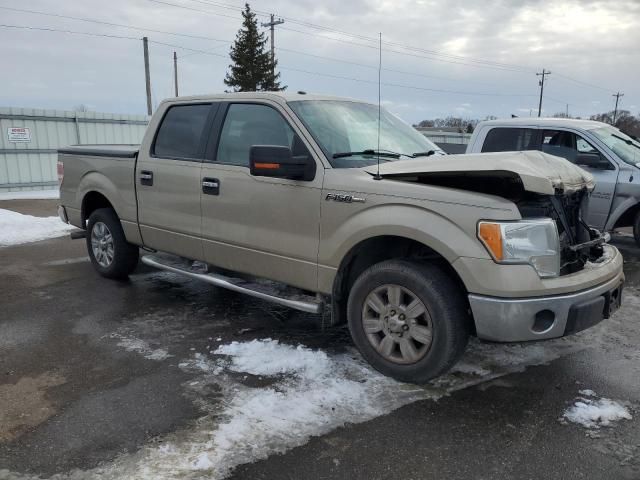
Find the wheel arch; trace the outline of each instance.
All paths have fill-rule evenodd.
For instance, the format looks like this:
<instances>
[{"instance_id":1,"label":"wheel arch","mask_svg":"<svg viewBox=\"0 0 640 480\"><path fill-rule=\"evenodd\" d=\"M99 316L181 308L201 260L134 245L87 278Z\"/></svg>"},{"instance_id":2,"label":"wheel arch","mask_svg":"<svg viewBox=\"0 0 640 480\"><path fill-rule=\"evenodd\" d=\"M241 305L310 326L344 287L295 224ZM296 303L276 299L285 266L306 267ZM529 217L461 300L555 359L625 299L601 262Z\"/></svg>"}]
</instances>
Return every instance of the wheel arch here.
<instances>
[{"instance_id":1,"label":"wheel arch","mask_svg":"<svg viewBox=\"0 0 640 480\"><path fill-rule=\"evenodd\" d=\"M640 203L637 202L627 207L614 221L611 230L624 227L633 226L636 217L640 211Z\"/></svg>"},{"instance_id":2,"label":"wheel arch","mask_svg":"<svg viewBox=\"0 0 640 480\"><path fill-rule=\"evenodd\" d=\"M90 215L96 210L102 208L109 208L115 211L113 205L103 193L95 190L91 190L84 195L81 204L81 220L86 228L86 223Z\"/></svg>"},{"instance_id":3,"label":"wheel arch","mask_svg":"<svg viewBox=\"0 0 640 480\"><path fill-rule=\"evenodd\" d=\"M372 265L389 259L410 259L421 262L430 262L435 263L443 269L466 294L467 290L461 277L444 255L433 248L417 240L407 237L395 235L378 235L362 240L350 248L338 267L333 283L332 292L332 325L346 322L346 304L350 288L361 273Z\"/></svg>"}]
</instances>

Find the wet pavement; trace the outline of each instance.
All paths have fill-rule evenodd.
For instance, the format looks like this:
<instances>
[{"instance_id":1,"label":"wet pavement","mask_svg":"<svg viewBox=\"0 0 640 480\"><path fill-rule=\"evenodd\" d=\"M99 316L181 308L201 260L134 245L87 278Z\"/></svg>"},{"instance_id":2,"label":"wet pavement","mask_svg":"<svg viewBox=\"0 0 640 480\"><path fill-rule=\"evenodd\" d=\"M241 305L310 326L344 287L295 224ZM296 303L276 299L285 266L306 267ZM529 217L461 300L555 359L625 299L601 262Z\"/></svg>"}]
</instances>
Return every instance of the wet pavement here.
<instances>
[{"instance_id":1,"label":"wet pavement","mask_svg":"<svg viewBox=\"0 0 640 480\"><path fill-rule=\"evenodd\" d=\"M405 386L381 377L362 364L344 328L323 331L320 319L140 265L129 281L117 282L100 278L87 260L84 242L61 238L0 249L0 479L71 478L219 478L227 475L236 479L419 478L594 478L640 479L640 251L629 237L616 237L613 242L624 252L627 281L623 307L611 320L571 338L525 345L495 345L473 342L459 369L426 387ZM634 417L597 430L562 421L564 412L586 388L625 405ZM27 206L14 202L0 202L0 207L35 215L55 215L54 201L29 201ZM270 338L279 342L255 342L244 358L238 352L214 353L222 346ZM300 366L285 364L269 371L270 354L295 357Z\"/></svg>"}]
</instances>

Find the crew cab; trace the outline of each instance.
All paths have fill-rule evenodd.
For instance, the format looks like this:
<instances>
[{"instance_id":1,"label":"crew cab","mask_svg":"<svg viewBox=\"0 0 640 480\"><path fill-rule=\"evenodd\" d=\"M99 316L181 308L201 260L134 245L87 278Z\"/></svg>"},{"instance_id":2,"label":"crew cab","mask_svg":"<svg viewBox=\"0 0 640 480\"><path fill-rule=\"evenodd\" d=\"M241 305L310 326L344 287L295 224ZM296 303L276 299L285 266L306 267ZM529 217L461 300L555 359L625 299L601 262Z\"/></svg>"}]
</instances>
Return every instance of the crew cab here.
<instances>
[{"instance_id":1,"label":"crew cab","mask_svg":"<svg viewBox=\"0 0 640 480\"><path fill-rule=\"evenodd\" d=\"M497 342L541 340L572 334L609 317L620 304L624 278L620 253L597 231L584 225L580 213L594 185L592 175L563 159L540 152L521 152L445 156L435 145L397 117L366 102L318 95L250 92L179 98L163 101L152 118L140 146L72 146L59 151L61 190L59 213L62 220L80 228L75 237L85 236L90 259L101 276L123 278L135 270L142 250L142 263L304 311L324 315L331 324L347 322L356 347L376 369L401 381L423 383L448 370L462 355L470 335Z\"/></svg>"},{"instance_id":2,"label":"crew cab","mask_svg":"<svg viewBox=\"0 0 640 480\"><path fill-rule=\"evenodd\" d=\"M592 174L596 183L594 191L590 194L589 205L585 207L585 219L588 224L602 231L610 232L621 227L632 227L636 243L640 246L640 142L610 125L596 121L561 118L515 118L511 119L486 121L478 124L467 148L467 153L537 150L561 157L583 168Z\"/></svg>"}]
</instances>

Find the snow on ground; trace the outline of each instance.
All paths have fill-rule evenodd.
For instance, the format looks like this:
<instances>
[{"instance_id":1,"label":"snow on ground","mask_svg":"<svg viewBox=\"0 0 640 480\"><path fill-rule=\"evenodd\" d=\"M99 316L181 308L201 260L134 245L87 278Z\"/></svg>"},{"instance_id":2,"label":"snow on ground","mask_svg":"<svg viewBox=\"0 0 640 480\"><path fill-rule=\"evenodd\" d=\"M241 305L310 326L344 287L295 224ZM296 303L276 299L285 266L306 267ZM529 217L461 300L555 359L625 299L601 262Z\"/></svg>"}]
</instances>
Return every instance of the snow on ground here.
<instances>
[{"instance_id":1,"label":"snow on ground","mask_svg":"<svg viewBox=\"0 0 640 480\"><path fill-rule=\"evenodd\" d=\"M0 247L22 244L62 236L74 228L72 226L64 224L57 216L47 217L36 217L19 213L4 209L0 209Z\"/></svg>"},{"instance_id":2,"label":"snow on ground","mask_svg":"<svg viewBox=\"0 0 640 480\"><path fill-rule=\"evenodd\" d=\"M42 190L22 191L4 192L0 192L0 201L7 200L37 199L59 199L59 189L54 189L52 190Z\"/></svg>"},{"instance_id":3,"label":"snow on ground","mask_svg":"<svg viewBox=\"0 0 640 480\"><path fill-rule=\"evenodd\" d=\"M612 423L623 419L631 420L632 416L627 406L620 402L606 398L593 398L597 395L591 390L582 390L578 393L586 397L578 397L574 403L565 411L562 418L567 421L581 425L589 429L597 429L603 426L611 426Z\"/></svg>"},{"instance_id":4,"label":"snow on ground","mask_svg":"<svg viewBox=\"0 0 640 480\"><path fill-rule=\"evenodd\" d=\"M126 350L126 351L135 352L142 355L148 359L161 361L174 356L169 354L167 350L161 348L153 349L148 343L141 339L133 338L117 333L114 333L108 336L111 338L117 339L120 341L116 344Z\"/></svg>"},{"instance_id":5,"label":"snow on ground","mask_svg":"<svg viewBox=\"0 0 640 480\"><path fill-rule=\"evenodd\" d=\"M287 345L271 338L226 344L207 354L196 352L178 363L178 367L198 376L184 386L186 391L207 414L198 420L193 427L167 436L162 446L149 446L132 455L122 457L111 465L80 478L98 477L102 479L129 478L143 479L160 478L224 478L238 465L255 461L307 443L311 437L325 434L348 423L360 423L391 412L407 404L426 399L436 400L455 391L485 382L512 372L524 370L527 366L547 363L563 355L585 347L573 337L539 344L492 345L473 341L461 363L448 374L426 385L420 386L399 383L374 371L355 350L340 354L311 349L300 345ZM212 386L221 389L222 400L213 403L209 398ZM250 375L268 384L262 387L246 386L246 380Z\"/></svg>"}]
</instances>

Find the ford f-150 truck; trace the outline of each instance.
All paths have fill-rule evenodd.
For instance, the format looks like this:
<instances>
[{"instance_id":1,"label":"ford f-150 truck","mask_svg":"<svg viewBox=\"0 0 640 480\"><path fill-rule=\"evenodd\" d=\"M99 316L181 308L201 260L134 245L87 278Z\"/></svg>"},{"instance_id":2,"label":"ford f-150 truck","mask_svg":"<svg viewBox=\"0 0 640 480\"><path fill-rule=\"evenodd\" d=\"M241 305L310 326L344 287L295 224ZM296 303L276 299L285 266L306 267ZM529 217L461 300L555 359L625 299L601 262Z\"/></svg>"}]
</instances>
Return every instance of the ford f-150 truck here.
<instances>
[{"instance_id":1,"label":"ford f-150 truck","mask_svg":"<svg viewBox=\"0 0 640 480\"><path fill-rule=\"evenodd\" d=\"M124 278L135 269L141 249L143 263L308 312L322 314L333 324L347 322L355 345L375 369L402 381L422 383L448 370L462 355L470 334L489 341L507 342L551 339L580 331L610 316L620 304L624 278L621 253L581 219L581 209L594 185L590 174L567 161L541 152L522 152L448 156L397 117L366 102L300 93L244 93L178 98L164 101L152 118L141 146L74 146L60 150L61 204L58 210L62 220L80 228L73 236L85 236L91 262L103 277Z\"/></svg>"}]
</instances>

